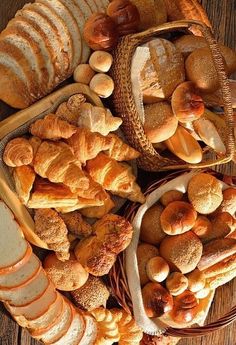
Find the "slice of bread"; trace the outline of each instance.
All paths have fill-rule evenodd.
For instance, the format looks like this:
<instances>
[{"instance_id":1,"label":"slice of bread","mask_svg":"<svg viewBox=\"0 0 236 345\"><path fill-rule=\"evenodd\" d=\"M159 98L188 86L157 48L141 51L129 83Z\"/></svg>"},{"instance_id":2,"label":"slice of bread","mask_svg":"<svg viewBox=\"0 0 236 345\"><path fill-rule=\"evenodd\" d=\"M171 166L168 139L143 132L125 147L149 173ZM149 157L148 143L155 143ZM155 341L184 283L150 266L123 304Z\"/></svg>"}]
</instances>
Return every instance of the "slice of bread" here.
<instances>
[{"instance_id":1,"label":"slice of bread","mask_svg":"<svg viewBox=\"0 0 236 345\"><path fill-rule=\"evenodd\" d=\"M21 287L25 284L32 278L34 277L34 276L40 268L41 267L41 263L37 256L33 254L31 254L31 255L26 263L20 267L17 271L11 273L0 275L0 288L1 290L8 289L14 289L19 287L20 285Z\"/></svg>"},{"instance_id":2,"label":"slice of bread","mask_svg":"<svg viewBox=\"0 0 236 345\"><path fill-rule=\"evenodd\" d=\"M86 0L86 1L91 9L91 10L93 13L97 13L99 11L98 8L98 7L95 0Z\"/></svg>"},{"instance_id":3,"label":"slice of bread","mask_svg":"<svg viewBox=\"0 0 236 345\"><path fill-rule=\"evenodd\" d=\"M81 11L82 12L85 19L86 22L90 16L91 18L91 16L93 13L86 0L74 0L75 3Z\"/></svg>"},{"instance_id":4,"label":"slice of bread","mask_svg":"<svg viewBox=\"0 0 236 345\"><path fill-rule=\"evenodd\" d=\"M79 345L94 345L96 341L97 335L97 323L95 319L90 315L88 314L84 314L85 324L85 332L83 336ZM77 345L75 344L74 344L72 345Z\"/></svg>"},{"instance_id":5,"label":"slice of bread","mask_svg":"<svg viewBox=\"0 0 236 345\"><path fill-rule=\"evenodd\" d=\"M43 269L40 270L40 271L36 273L33 280L31 278L29 284L24 285L24 286L12 291L0 290L0 300L7 302L13 306L24 306L31 303L37 299L41 297L44 292L49 284L49 281Z\"/></svg>"}]
</instances>

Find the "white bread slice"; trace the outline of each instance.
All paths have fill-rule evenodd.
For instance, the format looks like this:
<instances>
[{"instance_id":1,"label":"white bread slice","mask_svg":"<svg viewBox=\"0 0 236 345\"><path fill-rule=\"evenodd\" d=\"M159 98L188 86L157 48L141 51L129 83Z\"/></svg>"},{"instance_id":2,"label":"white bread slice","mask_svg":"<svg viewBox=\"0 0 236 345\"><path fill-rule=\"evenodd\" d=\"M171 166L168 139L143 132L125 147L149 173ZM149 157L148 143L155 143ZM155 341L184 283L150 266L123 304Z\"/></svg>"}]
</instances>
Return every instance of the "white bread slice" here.
<instances>
[{"instance_id":1,"label":"white bread slice","mask_svg":"<svg viewBox=\"0 0 236 345\"><path fill-rule=\"evenodd\" d=\"M27 305L22 307L18 307L12 306L6 302L5 306L14 317L21 317L28 321L32 321L37 319L41 317L48 311L50 307L55 301L57 297L57 294L54 286L51 282L48 287L45 290L41 297L35 300L31 303Z\"/></svg>"},{"instance_id":2,"label":"white bread slice","mask_svg":"<svg viewBox=\"0 0 236 345\"><path fill-rule=\"evenodd\" d=\"M0 273L4 274L11 271L11 266L17 266L17 263L22 261L30 247L23 237L23 234L20 227L14 218L13 214L10 210L5 204L4 202L0 201L0 220L1 218L0 227L0 245L1 249L0 254ZM4 55L5 54L0 53L0 62Z\"/></svg>"},{"instance_id":3,"label":"white bread slice","mask_svg":"<svg viewBox=\"0 0 236 345\"><path fill-rule=\"evenodd\" d=\"M85 20L86 22L90 16L91 18L91 16L93 13L86 0L74 0L75 4L80 8L82 13L83 13Z\"/></svg>"},{"instance_id":4,"label":"white bread slice","mask_svg":"<svg viewBox=\"0 0 236 345\"><path fill-rule=\"evenodd\" d=\"M85 332L79 344L80 345L94 345L96 341L97 335L97 323L95 319L90 315L88 314L84 314L85 324Z\"/></svg>"},{"instance_id":5,"label":"white bread slice","mask_svg":"<svg viewBox=\"0 0 236 345\"><path fill-rule=\"evenodd\" d=\"M95 1L97 5L99 10L98 11L98 12L103 13L105 12L105 9L103 4L101 0L93 0Z\"/></svg>"},{"instance_id":6,"label":"white bread slice","mask_svg":"<svg viewBox=\"0 0 236 345\"><path fill-rule=\"evenodd\" d=\"M27 305L31 303L42 296L42 295L46 289L49 284L49 281L43 269L40 270L40 271L36 273L33 280L31 279L29 283L29 284L24 285L24 286L12 291L0 290L0 300L7 302L13 306L23 306Z\"/></svg>"},{"instance_id":7,"label":"white bread slice","mask_svg":"<svg viewBox=\"0 0 236 345\"><path fill-rule=\"evenodd\" d=\"M96 1L94 0L86 0L88 4L91 9L91 10L93 13L97 13L98 12L98 8L96 4Z\"/></svg>"},{"instance_id":8,"label":"white bread slice","mask_svg":"<svg viewBox=\"0 0 236 345\"><path fill-rule=\"evenodd\" d=\"M37 256L32 253L27 262L18 269L17 271L3 275L0 275L0 288L1 290L8 289L13 289L18 288L18 287L28 283L30 279L34 277L34 276L39 270L41 266L41 263Z\"/></svg>"},{"instance_id":9,"label":"white bread slice","mask_svg":"<svg viewBox=\"0 0 236 345\"><path fill-rule=\"evenodd\" d=\"M73 317L73 319L69 328L66 334L61 338L57 341L52 343L51 345L79 345L85 331L85 323L83 318L79 313L75 311Z\"/></svg>"},{"instance_id":10,"label":"white bread slice","mask_svg":"<svg viewBox=\"0 0 236 345\"><path fill-rule=\"evenodd\" d=\"M109 0L99 0L101 1L105 12L106 12L106 10L110 2Z\"/></svg>"}]
</instances>

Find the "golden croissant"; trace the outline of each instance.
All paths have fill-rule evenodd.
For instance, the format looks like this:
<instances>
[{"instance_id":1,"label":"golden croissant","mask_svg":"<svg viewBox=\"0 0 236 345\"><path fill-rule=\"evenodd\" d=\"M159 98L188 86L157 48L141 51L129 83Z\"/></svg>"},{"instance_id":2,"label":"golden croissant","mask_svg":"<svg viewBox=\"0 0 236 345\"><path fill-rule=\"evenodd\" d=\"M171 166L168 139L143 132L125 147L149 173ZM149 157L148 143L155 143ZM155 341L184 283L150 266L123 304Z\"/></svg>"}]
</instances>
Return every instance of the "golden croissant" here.
<instances>
[{"instance_id":1,"label":"golden croissant","mask_svg":"<svg viewBox=\"0 0 236 345\"><path fill-rule=\"evenodd\" d=\"M88 129L84 128L77 128L77 130L75 134L67 140L68 145L71 147L76 158L81 164L85 164L87 160L89 160L95 158L99 152L106 150L108 150L111 144L112 139L108 137L102 136L101 134L97 133L90 132Z\"/></svg>"},{"instance_id":2,"label":"golden croissant","mask_svg":"<svg viewBox=\"0 0 236 345\"><path fill-rule=\"evenodd\" d=\"M115 204L108 193L106 193L106 197L102 206L88 207L81 210L81 214L86 217L89 218L101 218L105 215L107 214L114 208Z\"/></svg>"},{"instance_id":3,"label":"golden croissant","mask_svg":"<svg viewBox=\"0 0 236 345\"><path fill-rule=\"evenodd\" d=\"M61 120L58 116L53 114L48 114L45 118L41 119L38 120L31 125L30 129L30 133L35 136L40 137L38 138L45 139L56 140L64 138L65 139L70 138L76 131L76 127L71 125L66 121Z\"/></svg>"},{"instance_id":4,"label":"golden croissant","mask_svg":"<svg viewBox=\"0 0 236 345\"><path fill-rule=\"evenodd\" d=\"M120 335L118 329L118 327L112 314L109 310L101 307L91 311L91 313L96 320L97 322L98 331L97 332L97 336L95 344L98 345L111 345L119 341Z\"/></svg>"},{"instance_id":5,"label":"golden croissant","mask_svg":"<svg viewBox=\"0 0 236 345\"><path fill-rule=\"evenodd\" d=\"M21 166L23 165L27 165L31 163L33 159L33 149L31 145L28 140L22 137L20 138L15 138L8 142L4 150L3 156L3 160L5 164L11 167Z\"/></svg>"},{"instance_id":6,"label":"golden croissant","mask_svg":"<svg viewBox=\"0 0 236 345\"><path fill-rule=\"evenodd\" d=\"M97 157L87 162L87 166L86 167L90 175L94 180L100 184L107 190L114 194L124 198L127 198L132 201L136 202L145 203L145 197L142 193L140 188L136 182L135 183L136 178L133 174L130 166L126 164L117 162L103 153L99 153Z\"/></svg>"},{"instance_id":7,"label":"golden croissant","mask_svg":"<svg viewBox=\"0 0 236 345\"><path fill-rule=\"evenodd\" d=\"M138 151L131 147L127 144L120 138L117 135L113 134L109 134L108 137L112 138L112 141L109 150L105 152L109 155L109 156L117 161L123 161L132 160L137 158L141 155L140 154Z\"/></svg>"}]
</instances>

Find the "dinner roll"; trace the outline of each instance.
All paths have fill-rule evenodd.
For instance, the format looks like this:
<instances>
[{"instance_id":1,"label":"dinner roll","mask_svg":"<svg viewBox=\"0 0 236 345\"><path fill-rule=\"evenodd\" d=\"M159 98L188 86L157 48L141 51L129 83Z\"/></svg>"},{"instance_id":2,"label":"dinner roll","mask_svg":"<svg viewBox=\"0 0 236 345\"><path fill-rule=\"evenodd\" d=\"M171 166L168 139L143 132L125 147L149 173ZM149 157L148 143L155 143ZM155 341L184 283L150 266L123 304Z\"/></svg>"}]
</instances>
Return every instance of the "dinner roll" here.
<instances>
[{"instance_id":1,"label":"dinner roll","mask_svg":"<svg viewBox=\"0 0 236 345\"><path fill-rule=\"evenodd\" d=\"M183 274L188 273L195 269L201 257L203 249L203 246L200 240L191 230L182 234L174 236L169 236L165 237L161 243L159 251L161 256L168 262L172 271L179 271L183 273Z\"/></svg>"},{"instance_id":2,"label":"dinner roll","mask_svg":"<svg viewBox=\"0 0 236 345\"><path fill-rule=\"evenodd\" d=\"M167 277L166 282L166 286L169 291L173 296L177 296L184 292L188 287L188 280L186 276L179 272L173 272Z\"/></svg>"},{"instance_id":3,"label":"dinner roll","mask_svg":"<svg viewBox=\"0 0 236 345\"><path fill-rule=\"evenodd\" d=\"M142 221L140 232L140 240L154 245L158 245L166 235L163 231L161 227L160 218L162 212L164 208L159 204L155 204L155 205L148 209L144 215Z\"/></svg>"},{"instance_id":4,"label":"dinner roll","mask_svg":"<svg viewBox=\"0 0 236 345\"><path fill-rule=\"evenodd\" d=\"M206 279L204 273L197 269L196 269L187 275L188 281L188 289L193 292L195 293L201 290L205 287L206 281Z\"/></svg>"},{"instance_id":5,"label":"dinner roll","mask_svg":"<svg viewBox=\"0 0 236 345\"><path fill-rule=\"evenodd\" d=\"M161 226L164 232L169 235L177 235L185 232L190 230L194 225L195 222L197 218L197 212L193 209L192 205L186 202L182 201L174 201L167 206L162 213L160 219L161 222Z\"/></svg>"},{"instance_id":6,"label":"dinner roll","mask_svg":"<svg viewBox=\"0 0 236 345\"><path fill-rule=\"evenodd\" d=\"M202 214L209 214L213 212L218 208L221 203L223 199L222 188L220 181L213 176L209 174L205 173L201 173L192 177L188 185L188 197L191 203L196 211Z\"/></svg>"},{"instance_id":7,"label":"dinner roll","mask_svg":"<svg viewBox=\"0 0 236 345\"><path fill-rule=\"evenodd\" d=\"M183 323L183 322L187 323L192 321L197 314L198 312L198 303L196 298L194 294L190 291L186 290L180 295L176 297L175 296L173 310L171 313L173 320L178 323Z\"/></svg>"},{"instance_id":8,"label":"dinner roll","mask_svg":"<svg viewBox=\"0 0 236 345\"><path fill-rule=\"evenodd\" d=\"M91 67L90 68L89 64L79 64L74 71L73 76L75 82L82 83L88 85L95 74L95 73Z\"/></svg>"},{"instance_id":9,"label":"dinner roll","mask_svg":"<svg viewBox=\"0 0 236 345\"><path fill-rule=\"evenodd\" d=\"M96 51L92 53L89 60L89 64L92 69L97 72L101 72L105 73L108 72L111 67L113 59L111 54L107 52L103 51Z\"/></svg>"},{"instance_id":10,"label":"dinner roll","mask_svg":"<svg viewBox=\"0 0 236 345\"><path fill-rule=\"evenodd\" d=\"M55 284L55 286L58 290L67 291L72 291L79 288L85 284L88 278L88 274L82 266L77 260L73 253L70 254L70 259L66 261L62 262L63 261L58 260L55 253L50 253L45 259L43 265L46 272L51 281Z\"/></svg>"},{"instance_id":11,"label":"dinner roll","mask_svg":"<svg viewBox=\"0 0 236 345\"><path fill-rule=\"evenodd\" d=\"M149 280L146 269L147 264L150 259L154 257L158 256L159 252L157 248L152 245L144 243L142 243L138 246L137 251L137 258L138 266L139 270L140 282L141 285L145 285Z\"/></svg>"},{"instance_id":12,"label":"dinner roll","mask_svg":"<svg viewBox=\"0 0 236 345\"><path fill-rule=\"evenodd\" d=\"M104 98L108 98L113 92L114 88L114 84L113 79L109 76L103 73L99 73L95 75L94 76L91 80L89 85L92 91L94 91L99 97Z\"/></svg>"},{"instance_id":13,"label":"dinner roll","mask_svg":"<svg viewBox=\"0 0 236 345\"><path fill-rule=\"evenodd\" d=\"M223 191L223 199L222 203L217 211L222 212L227 212L231 214L231 215L235 217L236 211L236 188L229 188Z\"/></svg>"},{"instance_id":14,"label":"dinner roll","mask_svg":"<svg viewBox=\"0 0 236 345\"><path fill-rule=\"evenodd\" d=\"M208 238L209 238L213 231L213 227L212 224L208 218L204 216L199 215L197 218L195 223L192 229L191 230L200 238L203 243L207 242Z\"/></svg>"},{"instance_id":15,"label":"dinner roll","mask_svg":"<svg viewBox=\"0 0 236 345\"><path fill-rule=\"evenodd\" d=\"M174 201L179 201L183 199L183 193L179 191L175 190L171 190L164 193L160 199L160 203L161 202L163 206L167 206L170 203Z\"/></svg>"},{"instance_id":16,"label":"dinner roll","mask_svg":"<svg viewBox=\"0 0 236 345\"><path fill-rule=\"evenodd\" d=\"M149 140L153 143L158 143L168 139L174 134L177 128L178 123L177 119L173 113L172 109L168 102L160 102L152 104L144 106L145 117L144 130Z\"/></svg>"},{"instance_id":17,"label":"dinner roll","mask_svg":"<svg viewBox=\"0 0 236 345\"><path fill-rule=\"evenodd\" d=\"M152 257L148 262L146 266L146 271L148 276L151 281L156 282L160 282L164 281L167 277L169 273L169 266L167 262L161 257Z\"/></svg>"}]
</instances>

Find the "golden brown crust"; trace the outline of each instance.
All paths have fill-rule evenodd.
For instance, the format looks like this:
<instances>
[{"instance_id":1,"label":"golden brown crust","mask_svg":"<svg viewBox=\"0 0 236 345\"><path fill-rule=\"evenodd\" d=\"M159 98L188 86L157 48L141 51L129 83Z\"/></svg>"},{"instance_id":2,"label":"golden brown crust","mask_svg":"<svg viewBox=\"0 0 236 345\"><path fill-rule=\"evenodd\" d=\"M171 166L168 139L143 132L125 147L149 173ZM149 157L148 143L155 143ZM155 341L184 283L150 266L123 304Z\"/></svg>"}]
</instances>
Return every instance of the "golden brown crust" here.
<instances>
[{"instance_id":1,"label":"golden brown crust","mask_svg":"<svg viewBox=\"0 0 236 345\"><path fill-rule=\"evenodd\" d=\"M160 216L164 209L160 204L155 204L146 211L143 217L141 225L140 236L141 241L149 243L149 244L158 245L166 235L162 229L160 221Z\"/></svg>"},{"instance_id":2,"label":"golden brown crust","mask_svg":"<svg viewBox=\"0 0 236 345\"><path fill-rule=\"evenodd\" d=\"M236 254L234 254L213 265L206 269L202 272L205 276L206 278L210 278L215 276L219 274L223 274L229 271L236 269Z\"/></svg>"},{"instance_id":3,"label":"golden brown crust","mask_svg":"<svg viewBox=\"0 0 236 345\"><path fill-rule=\"evenodd\" d=\"M113 139L112 140L109 150L105 152L109 155L109 156L117 161L124 161L136 159L140 156L140 153L136 150L127 144L115 134L109 134L108 136Z\"/></svg>"},{"instance_id":4,"label":"golden brown crust","mask_svg":"<svg viewBox=\"0 0 236 345\"><path fill-rule=\"evenodd\" d=\"M27 165L31 163L33 159L33 149L28 140L22 137L20 138L15 138L8 142L4 150L3 156L3 160L5 164L11 167L21 166L23 165Z\"/></svg>"},{"instance_id":5,"label":"golden brown crust","mask_svg":"<svg viewBox=\"0 0 236 345\"><path fill-rule=\"evenodd\" d=\"M161 196L160 201L161 202L163 206L167 206L170 203L176 201L181 201L183 198L183 193L179 191L175 190L171 190L166 192Z\"/></svg>"},{"instance_id":6,"label":"golden brown crust","mask_svg":"<svg viewBox=\"0 0 236 345\"><path fill-rule=\"evenodd\" d=\"M115 204L108 193L106 193L106 198L102 206L88 207L81 210L82 215L89 218L96 218L100 219L101 218L105 215L107 214L114 208Z\"/></svg>"},{"instance_id":7,"label":"golden brown crust","mask_svg":"<svg viewBox=\"0 0 236 345\"><path fill-rule=\"evenodd\" d=\"M231 215L235 217L236 215L236 188L229 188L223 191L223 200L218 210L216 211L223 212L227 212L231 214Z\"/></svg>"},{"instance_id":8,"label":"golden brown crust","mask_svg":"<svg viewBox=\"0 0 236 345\"><path fill-rule=\"evenodd\" d=\"M210 221L207 217L199 215L197 218L195 223L192 229L193 232L200 238L203 243L205 243L207 242L209 237L212 235L213 229L212 223Z\"/></svg>"},{"instance_id":9,"label":"golden brown crust","mask_svg":"<svg viewBox=\"0 0 236 345\"><path fill-rule=\"evenodd\" d=\"M77 126L78 119L80 115L80 107L86 100L86 98L81 94L75 94L69 98L67 102L64 102L60 104L56 111L56 115L61 119L66 121L75 126Z\"/></svg>"},{"instance_id":10,"label":"golden brown crust","mask_svg":"<svg viewBox=\"0 0 236 345\"><path fill-rule=\"evenodd\" d=\"M171 314L172 319L176 322L181 323L185 322L186 323L191 322L197 314L198 312L198 303L196 298L192 292L187 290L180 295L174 298L174 306L172 311Z\"/></svg>"},{"instance_id":11,"label":"golden brown crust","mask_svg":"<svg viewBox=\"0 0 236 345\"><path fill-rule=\"evenodd\" d=\"M206 277L205 272L202 272L197 269L195 269L195 270L191 272L187 275L188 281L188 288L191 292L195 293L201 290L205 287L206 283Z\"/></svg>"},{"instance_id":12,"label":"golden brown crust","mask_svg":"<svg viewBox=\"0 0 236 345\"><path fill-rule=\"evenodd\" d=\"M19 166L13 169L13 176L15 184L16 191L22 203L26 205L30 197L30 193L33 187L34 182L36 177L36 175L32 167L30 166L24 165L26 166Z\"/></svg>"},{"instance_id":13,"label":"golden brown crust","mask_svg":"<svg viewBox=\"0 0 236 345\"><path fill-rule=\"evenodd\" d=\"M184 292L188 287L188 279L182 273L178 272L172 272L167 278L166 282L166 286L168 290L172 296L177 296Z\"/></svg>"},{"instance_id":14,"label":"golden brown crust","mask_svg":"<svg viewBox=\"0 0 236 345\"><path fill-rule=\"evenodd\" d=\"M68 231L75 235L76 237L80 238L84 238L90 236L92 233L92 229L91 225L84 220L82 216L78 211L73 211L75 212L71 212L64 214L62 214L60 215L67 227Z\"/></svg>"},{"instance_id":15,"label":"golden brown crust","mask_svg":"<svg viewBox=\"0 0 236 345\"><path fill-rule=\"evenodd\" d=\"M40 146L42 142L43 141L39 138L35 136L33 136L29 138L29 142L33 149L33 156L34 158L36 154L38 149ZM31 164L33 165L33 161Z\"/></svg>"},{"instance_id":16,"label":"golden brown crust","mask_svg":"<svg viewBox=\"0 0 236 345\"><path fill-rule=\"evenodd\" d=\"M155 246L148 244L144 243L140 243L137 249L137 259L139 272L140 282L141 286L145 285L149 280L146 270L146 266L149 260L154 257L158 256L159 252L157 248Z\"/></svg>"}]
</instances>

